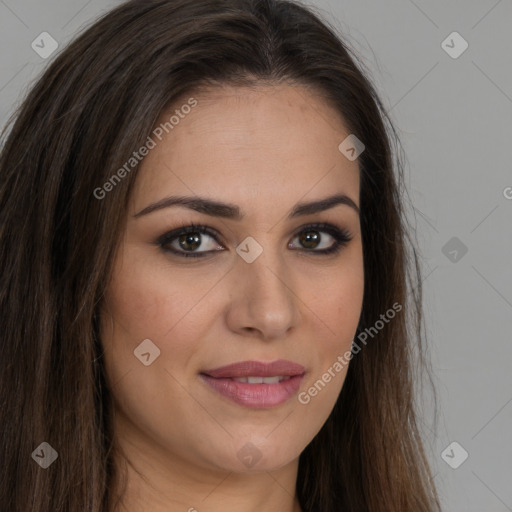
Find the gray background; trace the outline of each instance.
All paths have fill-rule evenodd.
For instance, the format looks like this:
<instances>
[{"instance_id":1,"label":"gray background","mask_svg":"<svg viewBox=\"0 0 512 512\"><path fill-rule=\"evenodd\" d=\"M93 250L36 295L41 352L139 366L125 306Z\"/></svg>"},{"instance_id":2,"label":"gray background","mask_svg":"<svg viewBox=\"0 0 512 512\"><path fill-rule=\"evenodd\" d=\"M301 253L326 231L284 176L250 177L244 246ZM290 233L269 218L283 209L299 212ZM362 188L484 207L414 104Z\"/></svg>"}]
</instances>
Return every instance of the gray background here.
<instances>
[{"instance_id":1,"label":"gray background","mask_svg":"<svg viewBox=\"0 0 512 512\"><path fill-rule=\"evenodd\" d=\"M445 512L512 512L512 378L509 365L512 359L512 187L510 152L512 145L512 0L385 0L309 0L341 33L363 59L400 134L407 157L406 179L416 212L416 226L424 274L426 324L439 399L439 421L435 432L432 411L426 408L422 421L435 476ZM45 30L59 42L59 50L89 22L120 2L101 0L73 0L61 3L54 0L0 0L0 41L2 46L0 85L0 121L3 126L28 89L54 55L43 60L30 45ZM444 49L448 44L453 52L461 48L460 42L447 37L457 30L470 46L457 58L452 58ZM445 449L455 440L470 456L455 470L445 460L456 466L461 460L461 447ZM451 238L458 238L445 248Z\"/></svg>"}]
</instances>

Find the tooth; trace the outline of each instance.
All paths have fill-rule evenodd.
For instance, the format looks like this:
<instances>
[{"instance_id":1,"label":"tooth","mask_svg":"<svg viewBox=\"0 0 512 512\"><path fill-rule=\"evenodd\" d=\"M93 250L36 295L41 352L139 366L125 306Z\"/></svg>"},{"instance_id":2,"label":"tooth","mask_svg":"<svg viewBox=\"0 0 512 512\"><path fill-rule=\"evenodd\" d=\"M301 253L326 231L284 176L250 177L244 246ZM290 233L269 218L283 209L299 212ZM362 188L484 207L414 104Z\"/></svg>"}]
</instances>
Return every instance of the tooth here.
<instances>
[{"instance_id":1,"label":"tooth","mask_svg":"<svg viewBox=\"0 0 512 512\"><path fill-rule=\"evenodd\" d=\"M239 382L243 383L256 384L262 384L260 383L271 384L278 383L282 381L289 380L291 376L278 376L264 377L250 376L248 377L233 378L233 380Z\"/></svg>"},{"instance_id":2,"label":"tooth","mask_svg":"<svg viewBox=\"0 0 512 512\"><path fill-rule=\"evenodd\" d=\"M263 383L270 384L277 383L280 381L281 377L277 376L273 377L264 377L263 379Z\"/></svg>"}]
</instances>

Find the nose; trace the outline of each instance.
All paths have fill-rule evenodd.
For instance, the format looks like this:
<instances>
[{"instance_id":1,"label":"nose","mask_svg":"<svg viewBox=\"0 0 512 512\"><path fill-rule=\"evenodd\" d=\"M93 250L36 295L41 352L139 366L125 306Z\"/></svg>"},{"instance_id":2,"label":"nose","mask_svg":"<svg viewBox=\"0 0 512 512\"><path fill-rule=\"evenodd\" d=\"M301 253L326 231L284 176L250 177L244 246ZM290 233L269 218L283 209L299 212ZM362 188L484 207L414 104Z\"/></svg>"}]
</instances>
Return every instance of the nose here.
<instances>
[{"instance_id":1,"label":"nose","mask_svg":"<svg viewBox=\"0 0 512 512\"><path fill-rule=\"evenodd\" d=\"M253 262L248 263L239 258L235 264L236 268L231 272L232 286L231 302L227 314L227 323L231 330L245 336L250 335L261 339L268 340L284 337L291 330L298 325L300 318L299 306L301 302L294 290L294 284L292 274L283 261L275 256L271 258L268 251L263 251L262 255Z\"/></svg>"}]
</instances>

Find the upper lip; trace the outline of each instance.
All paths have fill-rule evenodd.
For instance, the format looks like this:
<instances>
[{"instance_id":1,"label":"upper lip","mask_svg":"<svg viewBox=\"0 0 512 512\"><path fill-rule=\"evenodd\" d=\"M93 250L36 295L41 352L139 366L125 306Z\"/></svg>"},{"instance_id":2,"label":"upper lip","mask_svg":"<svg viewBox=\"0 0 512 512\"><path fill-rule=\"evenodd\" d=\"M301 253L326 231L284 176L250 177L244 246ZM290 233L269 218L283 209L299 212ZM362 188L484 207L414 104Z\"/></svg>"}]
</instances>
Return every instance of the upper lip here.
<instances>
[{"instance_id":1,"label":"upper lip","mask_svg":"<svg viewBox=\"0 0 512 512\"><path fill-rule=\"evenodd\" d=\"M236 378L253 376L258 377L283 376L293 376L305 374L305 369L302 365L286 360L278 360L273 362L243 361L231 364L202 372L204 374L214 378Z\"/></svg>"}]
</instances>

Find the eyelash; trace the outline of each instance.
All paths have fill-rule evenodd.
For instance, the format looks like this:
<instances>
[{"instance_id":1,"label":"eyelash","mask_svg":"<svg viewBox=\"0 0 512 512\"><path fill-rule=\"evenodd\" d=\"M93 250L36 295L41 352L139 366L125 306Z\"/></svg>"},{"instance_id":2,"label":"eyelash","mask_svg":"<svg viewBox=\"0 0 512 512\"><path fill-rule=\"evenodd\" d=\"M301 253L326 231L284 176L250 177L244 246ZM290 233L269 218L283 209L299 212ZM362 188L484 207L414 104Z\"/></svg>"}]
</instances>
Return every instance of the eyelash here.
<instances>
[{"instance_id":1,"label":"eyelash","mask_svg":"<svg viewBox=\"0 0 512 512\"><path fill-rule=\"evenodd\" d=\"M195 224L192 224L178 228L164 234L157 239L156 243L164 252L174 254L180 257L204 258L217 250L206 251L194 253L192 252L184 252L169 248L168 245L177 238L183 235L193 233L205 234L211 236L220 245L216 232L207 226ZM303 233L310 231L319 231L324 232L333 237L335 241L332 246L326 249L319 250L311 249L301 249L305 252L320 255L330 255L338 253L341 249L352 240L352 236L348 230L339 228L331 224L325 223L313 223L302 228L294 234L293 239Z\"/></svg>"}]
</instances>

